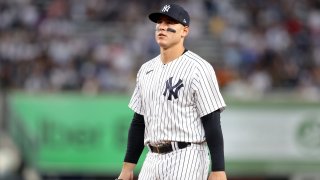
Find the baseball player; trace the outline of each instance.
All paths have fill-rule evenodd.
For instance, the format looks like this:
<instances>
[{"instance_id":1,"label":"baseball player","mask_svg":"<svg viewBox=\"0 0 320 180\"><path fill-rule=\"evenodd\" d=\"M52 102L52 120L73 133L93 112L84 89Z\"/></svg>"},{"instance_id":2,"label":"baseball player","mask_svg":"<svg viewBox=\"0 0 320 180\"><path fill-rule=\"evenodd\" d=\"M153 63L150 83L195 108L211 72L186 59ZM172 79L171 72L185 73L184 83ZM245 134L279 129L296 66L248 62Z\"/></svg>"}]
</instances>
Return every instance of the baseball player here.
<instances>
[{"instance_id":1,"label":"baseball player","mask_svg":"<svg viewBox=\"0 0 320 180\"><path fill-rule=\"evenodd\" d=\"M167 4L162 7L159 12L151 13L148 18L156 24L155 38L160 48L160 55L143 64L137 75L136 87L130 101L129 106L135 113L129 130L127 150L122 169L118 179L133 180L133 170L145 146L149 149L139 175L139 180L204 180L208 179L215 180L225 180L223 138L220 122L220 113L226 105L220 93L214 70L210 64L196 54L184 48L184 39L188 36L190 19L188 12L178 5L174 4ZM211 161L211 170L209 174L210 163Z\"/></svg>"}]
</instances>

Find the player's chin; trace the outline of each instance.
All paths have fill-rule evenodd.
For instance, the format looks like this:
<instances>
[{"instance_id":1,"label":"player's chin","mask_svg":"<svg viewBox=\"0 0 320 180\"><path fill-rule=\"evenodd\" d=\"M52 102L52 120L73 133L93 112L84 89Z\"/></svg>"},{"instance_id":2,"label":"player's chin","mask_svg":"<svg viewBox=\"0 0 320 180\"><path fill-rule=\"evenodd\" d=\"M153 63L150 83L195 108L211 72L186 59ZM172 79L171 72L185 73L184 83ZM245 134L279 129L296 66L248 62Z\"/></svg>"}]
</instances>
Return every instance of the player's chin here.
<instances>
[{"instance_id":1,"label":"player's chin","mask_svg":"<svg viewBox=\"0 0 320 180\"><path fill-rule=\"evenodd\" d=\"M162 38L157 38L156 40L158 44L164 44L166 41Z\"/></svg>"},{"instance_id":2,"label":"player's chin","mask_svg":"<svg viewBox=\"0 0 320 180\"><path fill-rule=\"evenodd\" d=\"M165 42L161 40L157 40L157 44L158 43L160 47L164 48L168 47L168 43Z\"/></svg>"}]
</instances>

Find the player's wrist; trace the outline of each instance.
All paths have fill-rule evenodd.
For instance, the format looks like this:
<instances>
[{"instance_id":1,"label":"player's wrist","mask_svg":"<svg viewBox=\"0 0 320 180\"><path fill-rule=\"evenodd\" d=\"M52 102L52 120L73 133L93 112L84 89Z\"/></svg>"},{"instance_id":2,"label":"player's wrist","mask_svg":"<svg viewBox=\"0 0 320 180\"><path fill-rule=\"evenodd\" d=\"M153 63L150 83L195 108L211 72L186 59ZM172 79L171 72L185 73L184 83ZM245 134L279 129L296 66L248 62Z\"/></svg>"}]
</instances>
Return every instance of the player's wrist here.
<instances>
[{"instance_id":1,"label":"player's wrist","mask_svg":"<svg viewBox=\"0 0 320 180\"><path fill-rule=\"evenodd\" d=\"M123 162L123 165L122 170L127 171L133 171L136 165L136 164L128 162Z\"/></svg>"},{"instance_id":2,"label":"player's wrist","mask_svg":"<svg viewBox=\"0 0 320 180\"><path fill-rule=\"evenodd\" d=\"M217 180L215 179L223 180L227 180L227 177L225 171L211 171L210 175L209 176L208 180Z\"/></svg>"}]
</instances>

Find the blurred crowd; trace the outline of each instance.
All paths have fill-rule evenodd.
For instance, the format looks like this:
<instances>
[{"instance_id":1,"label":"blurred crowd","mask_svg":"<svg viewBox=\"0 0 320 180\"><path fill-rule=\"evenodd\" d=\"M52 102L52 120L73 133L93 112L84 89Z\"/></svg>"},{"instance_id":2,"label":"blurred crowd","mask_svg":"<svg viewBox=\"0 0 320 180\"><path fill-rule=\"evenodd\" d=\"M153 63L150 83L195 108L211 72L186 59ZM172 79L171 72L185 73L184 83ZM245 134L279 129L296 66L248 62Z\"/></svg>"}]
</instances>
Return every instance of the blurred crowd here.
<instances>
[{"instance_id":1,"label":"blurred crowd","mask_svg":"<svg viewBox=\"0 0 320 180\"><path fill-rule=\"evenodd\" d=\"M213 4L214 9L210 24L210 31L215 34L221 37L223 49L223 59L224 65L222 73L226 80L228 90L242 92L240 91L255 92L255 95L268 93L274 91L290 92L294 91L310 99L319 98L320 80L320 7L320 1L316 0L301 1L287 0L246 0L242 1L232 0L227 1L216 1ZM249 92L248 96L253 96Z\"/></svg>"},{"instance_id":2,"label":"blurred crowd","mask_svg":"<svg viewBox=\"0 0 320 180\"><path fill-rule=\"evenodd\" d=\"M152 10L158 10L163 1L133 0L17 0L0 0L0 71L1 87L33 92L44 91L64 91L73 90L94 93L115 91L120 92L130 92L135 82L135 76L140 65L158 54L158 48L153 38L154 25L148 21L147 16ZM320 86L320 3L316 0L301 1L287 0L200 0L176 0L190 12L191 18L191 31L189 42L194 42L201 38L212 37L216 42L212 44L220 47L220 59L209 60L215 67L220 85L223 91L236 93L240 91L250 91L263 94L277 90L294 91L300 91L309 94L319 94Z\"/></svg>"},{"instance_id":3,"label":"blurred crowd","mask_svg":"<svg viewBox=\"0 0 320 180\"><path fill-rule=\"evenodd\" d=\"M76 0L0 0L0 48L1 72L2 86L12 89L20 89L32 92L47 91L82 90L85 92L94 93L102 91L125 91L132 81L134 66L138 54L135 50L135 42L132 38L136 33L133 24L141 18L147 9L151 8L152 3L134 1Z\"/></svg>"}]
</instances>

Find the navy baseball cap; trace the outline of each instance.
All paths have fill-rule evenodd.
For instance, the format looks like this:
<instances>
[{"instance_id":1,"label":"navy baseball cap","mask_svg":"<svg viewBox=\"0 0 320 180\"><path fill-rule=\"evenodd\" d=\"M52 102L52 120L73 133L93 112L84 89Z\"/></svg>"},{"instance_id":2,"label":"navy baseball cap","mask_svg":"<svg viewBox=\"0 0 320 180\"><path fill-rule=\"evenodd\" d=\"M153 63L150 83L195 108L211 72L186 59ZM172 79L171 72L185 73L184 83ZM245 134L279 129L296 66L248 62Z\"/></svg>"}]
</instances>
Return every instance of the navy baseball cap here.
<instances>
[{"instance_id":1,"label":"navy baseball cap","mask_svg":"<svg viewBox=\"0 0 320 180\"><path fill-rule=\"evenodd\" d=\"M188 12L182 7L176 4L165 4L160 10L160 12L156 12L149 14L149 19L154 22L157 23L158 19L162 16L164 15L169 17L177 21L183 25L185 26L189 26L190 20L190 18Z\"/></svg>"}]
</instances>

